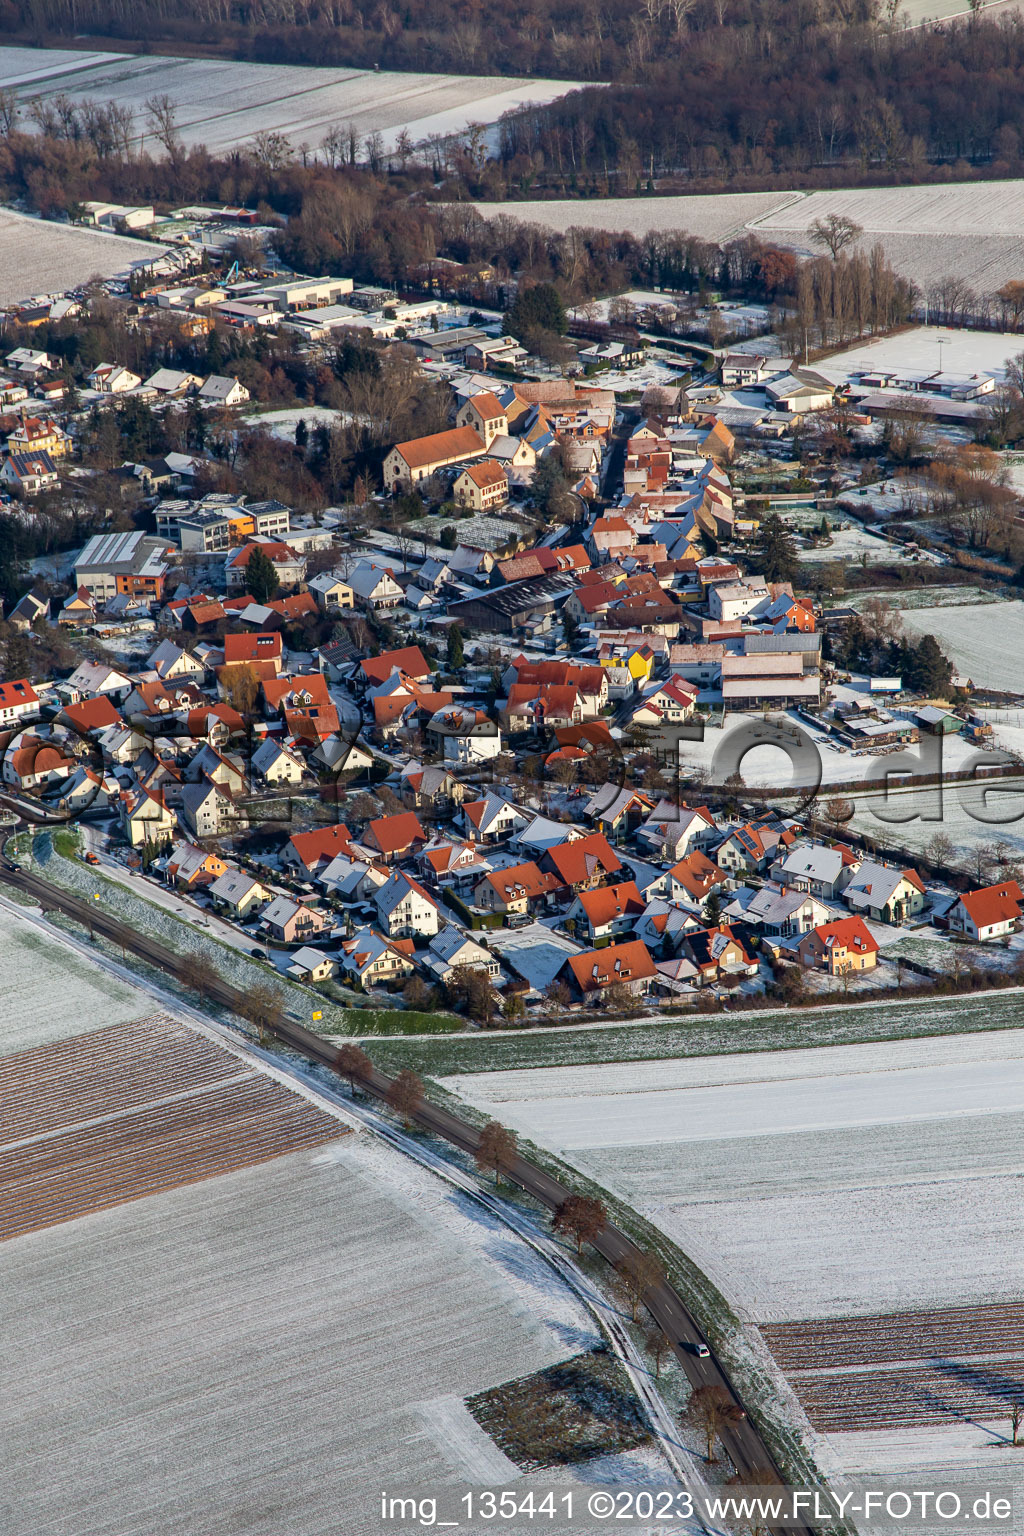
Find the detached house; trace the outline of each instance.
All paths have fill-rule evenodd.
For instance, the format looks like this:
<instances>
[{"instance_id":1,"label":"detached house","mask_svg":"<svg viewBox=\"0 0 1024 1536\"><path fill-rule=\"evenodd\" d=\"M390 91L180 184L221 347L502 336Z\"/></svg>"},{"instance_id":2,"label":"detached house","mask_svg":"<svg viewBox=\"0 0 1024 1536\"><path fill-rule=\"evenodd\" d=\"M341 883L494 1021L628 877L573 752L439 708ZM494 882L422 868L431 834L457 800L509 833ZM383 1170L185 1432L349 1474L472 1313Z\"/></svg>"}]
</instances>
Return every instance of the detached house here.
<instances>
[{"instance_id":1,"label":"detached house","mask_svg":"<svg viewBox=\"0 0 1024 1536\"><path fill-rule=\"evenodd\" d=\"M299 943L326 933L332 926L331 916L285 896L277 896L261 914L260 925L274 941L285 943Z\"/></svg>"},{"instance_id":2,"label":"detached house","mask_svg":"<svg viewBox=\"0 0 1024 1536\"><path fill-rule=\"evenodd\" d=\"M822 969L835 977L848 972L868 970L876 967L879 947L861 917L854 916L818 926L805 935L797 946L797 952L804 966Z\"/></svg>"},{"instance_id":3,"label":"detached house","mask_svg":"<svg viewBox=\"0 0 1024 1536\"><path fill-rule=\"evenodd\" d=\"M34 688L28 680L24 678L7 682L0 682L0 727L8 727L23 719L35 717L38 713L40 701Z\"/></svg>"},{"instance_id":4,"label":"detached house","mask_svg":"<svg viewBox=\"0 0 1024 1536\"><path fill-rule=\"evenodd\" d=\"M844 898L852 910L863 914L875 921L900 924L921 911L926 906L927 896L923 882L915 870L893 867L865 860L842 891Z\"/></svg>"},{"instance_id":5,"label":"detached house","mask_svg":"<svg viewBox=\"0 0 1024 1536\"><path fill-rule=\"evenodd\" d=\"M25 495L34 495L58 485L59 476L56 466L48 453L42 452L27 453L12 453L3 463L0 473L0 479L7 485Z\"/></svg>"},{"instance_id":6,"label":"detached house","mask_svg":"<svg viewBox=\"0 0 1024 1536\"><path fill-rule=\"evenodd\" d=\"M558 976L567 983L577 998L590 1001L616 983L621 983L635 996L646 995L657 978L655 964L645 944L638 939L598 949L594 949L568 957Z\"/></svg>"},{"instance_id":7,"label":"detached house","mask_svg":"<svg viewBox=\"0 0 1024 1536\"><path fill-rule=\"evenodd\" d=\"M1017 931L1021 925L1021 908L1024 903L1024 892L1016 881L1007 881L1000 884L978 889L961 895L947 913L946 920L950 931L960 933L980 943Z\"/></svg>"},{"instance_id":8,"label":"detached house","mask_svg":"<svg viewBox=\"0 0 1024 1536\"><path fill-rule=\"evenodd\" d=\"M548 848L541 859L542 867L555 873L562 884L574 892L593 889L621 871L621 863L603 833L595 832L581 838L566 841Z\"/></svg>"},{"instance_id":9,"label":"detached house","mask_svg":"<svg viewBox=\"0 0 1024 1536\"><path fill-rule=\"evenodd\" d=\"M453 496L458 505L479 512L484 512L504 505L508 498L508 479L505 469L495 461L487 459L467 466L456 478L453 485Z\"/></svg>"},{"instance_id":10,"label":"detached house","mask_svg":"<svg viewBox=\"0 0 1024 1536\"><path fill-rule=\"evenodd\" d=\"M474 888L473 897L475 904L487 911L500 912L507 916L527 914L536 906L549 904L554 897L564 894L564 886L554 872L542 872L535 862L527 861L485 875Z\"/></svg>"},{"instance_id":11,"label":"detached house","mask_svg":"<svg viewBox=\"0 0 1024 1536\"><path fill-rule=\"evenodd\" d=\"M378 918L389 939L436 935L440 926L440 912L434 900L420 883L403 871L396 871L377 892L374 898Z\"/></svg>"},{"instance_id":12,"label":"detached house","mask_svg":"<svg viewBox=\"0 0 1024 1536\"><path fill-rule=\"evenodd\" d=\"M362 927L342 942L339 955L340 966L346 976L357 981L366 989L382 983L404 980L413 974L415 967L413 959L414 947L412 939L389 939L372 928Z\"/></svg>"},{"instance_id":13,"label":"detached house","mask_svg":"<svg viewBox=\"0 0 1024 1536\"><path fill-rule=\"evenodd\" d=\"M610 885L580 892L566 914L566 923L574 922L576 934L585 934L592 944L632 932L646 907L634 881L627 881L617 885Z\"/></svg>"},{"instance_id":14,"label":"detached house","mask_svg":"<svg viewBox=\"0 0 1024 1536\"><path fill-rule=\"evenodd\" d=\"M416 852L428 839L417 815L411 811L372 820L368 824L361 840L385 862L390 862Z\"/></svg>"}]
</instances>

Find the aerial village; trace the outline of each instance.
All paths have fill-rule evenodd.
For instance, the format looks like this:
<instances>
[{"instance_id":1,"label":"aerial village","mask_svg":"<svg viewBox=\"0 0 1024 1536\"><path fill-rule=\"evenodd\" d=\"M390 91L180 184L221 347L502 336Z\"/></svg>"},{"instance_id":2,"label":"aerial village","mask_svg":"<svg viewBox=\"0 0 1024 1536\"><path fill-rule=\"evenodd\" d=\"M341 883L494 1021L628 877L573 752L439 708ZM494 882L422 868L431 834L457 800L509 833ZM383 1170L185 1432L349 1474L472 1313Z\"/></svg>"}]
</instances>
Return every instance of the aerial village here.
<instances>
[{"instance_id":1,"label":"aerial village","mask_svg":"<svg viewBox=\"0 0 1024 1536\"><path fill-rule=\"evenodd\" d=\"M843 633L863 617L800 587L797 550L847 527L834 459L813 476L799 526L786 516L797 496L756 496L736 485L736 464L753 439L774 441L837 409L840 386L747 349L672 367L615 327L551 367L488 316L446 297L408 298L341 279L247 274L183 281L176 255L121 289L127 335L151 321L204 335L217 325L282 333L316 359L336 345L389 348L443 403L440 429L380 446L378 482L335 506L302 509L277 496L213 489L215 462L200 446L109 464L102 493L121 500L65 559L36 557L6 615L8 665L0 689L3 791L8 807L73 822L79 860L180 905L225 942L340 1003L375 997L422 1012L445 1004L481 1025L754 1004L953 984L989 949L993 975L1014 976L1024 895L1009 848L986 845L969 880L941 829L917 858L890 853L854 815L851 786L881 762L936 737L967 752L990 745L991 729L934 641L904 647L905 675L875 675ZM238 376L158 367L145 376L114 356L97 361L79 383L55 357L24 343L3 355L5 519L33 519L35 506L83 485L82 438L101 439L107 412L187 412L196 445L237 432L250 395ZM801 731L823 766L816 795L755 794L737 763L720 775L707 750L742 725ZM19 330L85 313L97 297L82 291L17 307ZM763 391L747 421L714 406L732 390ZM278 414L299 445L309 430L300 404ZM949 384L952 401L988 386ZM866 375L871 392L900 381Z\"/></svg>"}]
</instances>

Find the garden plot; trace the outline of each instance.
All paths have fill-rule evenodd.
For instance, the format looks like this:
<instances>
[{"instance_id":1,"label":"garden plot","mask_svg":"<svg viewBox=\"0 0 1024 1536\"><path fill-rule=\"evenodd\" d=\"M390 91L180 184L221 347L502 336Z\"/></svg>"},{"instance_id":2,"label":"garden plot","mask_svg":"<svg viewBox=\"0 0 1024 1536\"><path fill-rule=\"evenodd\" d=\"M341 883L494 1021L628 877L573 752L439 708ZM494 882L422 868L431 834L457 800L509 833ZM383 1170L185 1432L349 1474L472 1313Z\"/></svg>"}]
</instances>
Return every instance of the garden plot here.
<instances>
[{"instance_id":1,"label":"garden plot","mask_svg":"<svg viewBox=\"0 0 1024 1536\"><path fill-rule=\"evenodd\" d=\"M77 101L93 97L131 108L140 129L147 128L146 101L156 95L169 95L175 104L180 135L188 147L202 145L219 154L263 131L283 133L292 144L317 147L332 126L353 124L360 137L379 131L389 149L404 128L415 142L434 134L457 134L473 123L495 124L504 112L523 105L544 104L574 88L574 82L267 65L211 59L67 52L42 53L36 49L4 48L0 50L0 85L16 85L22 102L63 92Z\"/></svg>"},{"instance_id":2,"label":"garden plot","mask_svg":"<svg viewBox=\"0 0 1024 1536\"><path fill-rule=\"evenodd\" d=\"M0 904L0 1057L142 1016L152 1011L152 999L111 975L54 938L45 935L23 918ZM45 990L39 985L42 977L48 978Z\"/></svg>"},{"instance_id":3,"label":"garden plot","mask_svg":"<svg viewBox=\"0 0 1024 1536\"><path fill-rule=\"evenodd\" d=\"M7 208L0 208L0 306L25 299L32 294L58 294L82 285L95 275L109 277L127 273L134 263L154 260L167 249L162 245L28 217Z\"/></svg>"},{"instance_id":4,"label":"garden plot","mask_svg":"<svg viewBox=\"0 0 1024 1536\"><path fill-rule=\"evenodd\" d=\"M885 536L870 532L859 524L855 523L845 529L834 529L828 543L800 550L800 561L813 563L836 560L848 563L855 561L863 565L910 563L913 557L902 544L892 542Z\"/></svg>"}]
</instances>

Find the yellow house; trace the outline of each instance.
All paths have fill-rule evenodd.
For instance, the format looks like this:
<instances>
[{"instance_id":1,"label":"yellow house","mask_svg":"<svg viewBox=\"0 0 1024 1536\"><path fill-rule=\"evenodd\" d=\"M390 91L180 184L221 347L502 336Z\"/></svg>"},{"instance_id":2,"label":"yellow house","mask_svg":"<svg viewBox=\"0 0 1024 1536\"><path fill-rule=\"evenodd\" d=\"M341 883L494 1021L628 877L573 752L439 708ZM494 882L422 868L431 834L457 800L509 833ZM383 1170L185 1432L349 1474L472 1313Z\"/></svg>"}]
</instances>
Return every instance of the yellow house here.
<instances>
[{"instance_id":1,"label":"yellow house","mask_svg":"<svg viewBox=\"0 0 1024 1536\"><path fill-rule=\"evenodd\" d=\"M599 659L601 665L608 668L625 667L636 685L641 686L649 681L653 672L655 657L653 652L648 646L639 646L623 655L621 650L611 647L602 648Z\"/></svg>"},{"instance_id":2,"label":"yellow house","mask_svg":"<svg viewBox=\"0 0 1024 1536\"><path fill-rule=\"evenodd\" d=\"M8 435L7 446L10 454L32 454L44 452L55 458L66 456L72 448L72 439L60 426L48 418L26 417L20 426Z\"/></svg>"}]
</instances>

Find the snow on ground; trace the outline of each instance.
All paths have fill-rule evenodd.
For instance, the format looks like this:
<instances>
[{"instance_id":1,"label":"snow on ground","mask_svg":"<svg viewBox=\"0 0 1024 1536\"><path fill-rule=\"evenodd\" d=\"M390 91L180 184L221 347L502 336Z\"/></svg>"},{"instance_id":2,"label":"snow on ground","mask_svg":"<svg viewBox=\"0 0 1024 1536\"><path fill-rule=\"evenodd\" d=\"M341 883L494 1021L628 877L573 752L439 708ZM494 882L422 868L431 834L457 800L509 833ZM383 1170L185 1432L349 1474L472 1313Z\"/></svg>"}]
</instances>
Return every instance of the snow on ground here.
<instances>
[{"instance_id":1,"label":"snow on ground","mask_svg":"<svg viewBox=\"0 0 1024 1536\"><path fill-rule=\"evenodd\" d=\"M403 127L416 142L433 133L455 134L473 123L495 124L503 112L525 104L544 104L574 88L575 82L259 64L210 59L30 50L0 47L0 86L21 82L22 101L64 92L76 101L91 97L131 107L140 130L147 126L145 102L155 94L168 94L176 104L180 134L187 146L203 144L213 153L222 152L262 131L282 132L294 146L304 143L316 149L332 126L353 124L361 137L380 130L389 149Z\"/></svg>"},{"instance_id":2,"label":"snow on ground","mask_svg":"<svg viewBox=\"0 0 1024 1536\"><path fill-rule=\"evenodd\" d=\"M5 906L0 906L0 1056L43 1045L94 1029L152 1014L152 1000L41 931Z\"/></svg>"},{"instance_id":3,"label":"snow on ground","mask_svg":"<svg viewBox=\"0 0 1024 1536\"><path fill-rule=\"evenodd\" d=\"M278 439L294 443L295 430L300 420L304 422L311 433L315 427L323 426L328 428L351 419L350 414L329 408L315 405L307 405L300 407L251 413L241 418L246 425L262 428Z\"/></svg>"},{"instance_id":4,"label":"snow on ground","mask_svg":"<svg viewBox=\"0 0 1024 1536\"><path fill-rule=\"evenodd\" d=\"M652 231L683 231L708 240L723 241L741 234L752 222L784 207L801 194L780 192L765 193L534 201L477 204L478 209L486 218L501 214L562 231L575 227L595 227L615 232L626 231L639 235Z\"/></svg>"},{"instance_id":5,"label":"snow on ground","mask_svg":"<svg viewBox=\"0 0 1024 1536\"><path fill-rule=\"evenodd\" d=\"M946 834L954 843L953 863L976 874L974 851L1000 841L1008 844L1015 858L1024 858L1024 786L1020 779L1001 780L986 784L956 783L939 789L896 792L886 802L881 795L853 795L857 811L847 826L855 833L871 836L875 842L916 852L925 850L936 833Z\"/></svg>"},{"instance_id":6,"label":"snow on ground","mask_svg":"<svg viewBox=\"0 0 1024 1536\"><path fill-rule=\"evenodd\" d=\"M1016 1286L1019 1184L1024 1170L1024 1034L1013 1032L800 1051L477 1075L448 1079L448 1086L633 1201L688 1252L746 1317L762 1321L1001 1300Z\"/></svg>"},{"instance_id":7,"label":"snow on ground","mask_svg":"<svg viewBox=\"0 0 1024 1536\"><path fill-rule=\"evenodd\" d=\"M831 381L839 383L861 373L887 369L911 372L939 371L941 342L941 364L943 371L958 374L988 373L1001 378L1007 358L1024 349L1024 338L1017 334L986 331L952 330L934 326L916 326L905 331L831 355L814 366Z\"/></svg>"},{"instance_id":8,"label":"snow on ground","mask_svg":"<svg viewBox=\"0 0 1024 1536\"><path fill-rule=\"evenodd\" d=\"M134 262L155 259L168 248L162 245L28 217L5 207L0 207L0 305L26 299L30 295L57 294L82 285L95 275L108 277L127 272Z\"/></svg>"},{"instance_id":9,"label":"snow on ground","mask_svg":"<svg viewBox=\"0 0 1024 1536\"><path fill-rule=\"evenodd\" d=\"M836 560L848 563L884 564L911 563L913 558L904 545L891 541L883 535L872 533L859 524L855 523L845 529L834 529L829 543L799 550L802 562L824 562ZM930 562L934 564L934 557L922 556ZM867 560L863 562L861 556L866 556Z\"/></svg>"},{"instance_id":10,"label":"snow on ground","mask_svg":"<svg viewBox=\"0 0 1024 1536\"><path fill-rule=\"evenodd\" d=\"M943 185L827 190L808 194L794 192L522 202L478 205L483 215L505 214L562 231L573 226L595 227L614 232L680 231L721 243L749 231L804 254L821 254L808 234L810 223L833 212L850 216L865 230L858 244L866 252L879 243L893 266L925 289L951 276L961 276L982 292L991 292L1020 274L1019 232L1024 204L1024 180ZM911 0L911 5L937 15L945 4L963 9L962 0Z\"/></svg>"},{"instance_id":11,"label":"snow on ground","mask_svg":"<svg viewBox=\"0 0 1024 1536\"><path fill-rule=\"evenodd\" d=\"M989 605L1002 600L994 593L982 588L959 586L928 586L923 588L898 590L888 589L867 590L861 589L841 599L841 605L859 609L870 601L879 599L892 604L903 614L910 610L966 607L970 605Z\"/></svg>"},{"instance_id":12,"label":"snow on ground","mask_svg":"<svg viewBox=\"0 0 1024 1536\"><path fill-rule=\"evenodd\" d=\"M905 628L917 634L933 634L959 674L972 680L976 687L1024 693L1024 602L1015 600L997 605L972 603L964 606L913 607L904 616Z\"/></svg>"},{"instance_id":13,"label":"snow on ground","mask_svg":"<svg viewBox=\"0 0 1024 1536\"><path fill-rule=\"evenodd\" d=\"M253 1536L333 1529L340 1509L353 1535L378 1530L379 1484L366 1482L368 1466L391 1485L421 1483L459 1493L466 1482L496 1475L503 1460L455 1400L564 1359L592 1334L580 1309L559 1300L523 1245L490 1228L427 1174L360 1138L348 1137L326 1153L287 1155L267 1165L144 1200L4 1244L0 1256L5 1375L33 1386L0 1410L12 1471L0 1503L9 1536L66 1528L71 1510L76 1531L145 1529L151 1536L244 1529Z\"/></svg>"}]
</instances>

